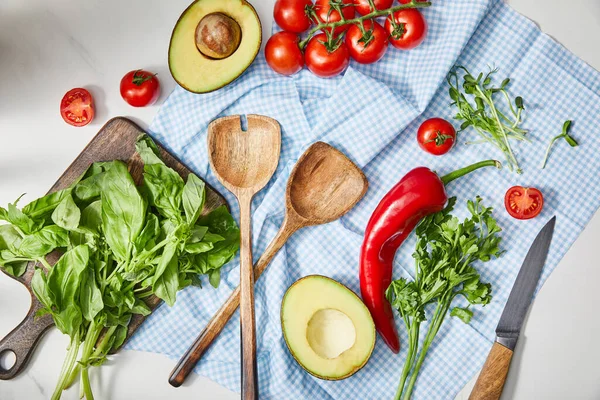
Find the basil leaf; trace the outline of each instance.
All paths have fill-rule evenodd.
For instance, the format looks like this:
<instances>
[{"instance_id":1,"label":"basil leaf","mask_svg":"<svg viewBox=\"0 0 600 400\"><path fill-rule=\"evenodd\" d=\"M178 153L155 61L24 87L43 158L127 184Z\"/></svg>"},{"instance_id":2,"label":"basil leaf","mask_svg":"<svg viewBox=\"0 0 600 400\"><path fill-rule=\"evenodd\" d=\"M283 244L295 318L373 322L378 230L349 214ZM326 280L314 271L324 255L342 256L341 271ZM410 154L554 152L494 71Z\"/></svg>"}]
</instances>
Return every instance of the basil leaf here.
<instances>
[{"instance_id":1,"label":"basil leaf","mask_svg":"<svg viewBox=\"0 0 600 400\"><path fill-rule=\"evenodd\" d=\"M155 240L160 234L160 224L158 218L153 214L149 214L147 218L146 224L140 234L135 240L134 244L135 248L138 253L142 251L148 247L154 246Z\"/></svg>"},{"instance_id":2,"label":"basil leaf","mask_svg":"<svg viewBox=\"0 0 600 400\"><path fill-rule=\"evenodd\" d=\"M20 229L26 234L30 234L40 229L43 225L43 221L37 223L32 219L17 208L15 204L8 204L8 211L6 216L6 220L14 225Z\"/></svg>"},{"instance_id":3,"label":"basil leaf","mask_svg":"<svg viewBox=\"0 0 600 400\"><path fill-rule=\"evenodd\" d=\"M56 208L71 191L71 189L69 188L48 194L43 197L33 201L25 206L22 211L31 218L44 220L48 218Z\"/></svg>"},{"instance_id":4,"label":"basil leaf","mask_svg":"<svg viewBox=\"0 0 600 400\"><path fill-rule=\"evenodd\" d=\"M214 248L214 244L210 242L200 242L196 243L186 243L184 247L185 251L191 254L195 254L208 252Z\"/></svg>"},{"instance_id":5,"label":"basil leaf","mask_svg":"<svg viewBox=\"0 0 600 400\"><path fill-rule=\"evenodd\" d=\"M118 260L123 261L127 259L131 251L131 246L141 231L144 225L146 210L146 206L124 164L116 163L107 173L102 190L102 228L105 235L105 239Z\"/></svg>"},{"instance_id":6,"label":"basil leaf","mask_svg":"<svg viewBox=\"0 0 600 400\"><path fill-rule=\"evenodd\" d=\"M182 197L183 205L187 223L191 226L195 224L204 206L205 200L205 183L192 173L190 173L183 189Z\"/></svg>"},{"instance_id":7,"label":"basil leaf","mask_svg":"<svg viewBox=\"0 0 600 400\"><path fill-rule=\"evenodd\" d=\"M52 214L52 221L58 226L68 230L75 230L78 228L81 216L81 212L75 203L70 193L68 193L58 205Z\"/></svg>"},{"instance_id":8,"label":"basil leaf","mask_svg":"<svg viewBox=\"0 0 600 400\"><path fill-rule=\"evenodd\" d=\"M165 247L162 255L161 256L155 272L153 282L153 287L156 283L167 269L168 269L170 264L171 264L174 258L177 263L177 257L175 257L177 249L177 242L169 242Z\"/></svg>"},{"instance_id":9,"label":"basil leaf","mask_svg":"<svg viewBox=\"0 0 600 400\"><path fill-rule=\"evenodd\" d=\"M102 228L102 200L96 200L83 209L81 213L80 224L79 228L88 232L99 235Z\"/></svg>"},{"instance_id":10,"label":"basil leaf","mask_svg":"<svg viewBox=\"0 0 600 400\"><path fill-rule=\"evenodd\" d=\"M209 281L211 285L215 288L219 288L218 287L220 283L220 269L215 269L209 272Z\"/></svg>"},{"instance_id":11,"label":"basil leaf","mask_svg":"<svg viewBox=\"0 0 600 400\"><path fill-rule=\"evenodd\" d=\"M53 306L52 308L54 321L59 330L64 333L72 336L78 331L83 319L81 309L78 302L82 277L83 273L88 265L89 261L89 250L86 245L78 246L64 254L50 271L47 277L47 285L49 296L52 300Z\"/></svg>"},{"instance_id":12,"label":"basil leaf","mask_svg":"<svg viewBox=\"0 0 600 400\"><path fill-rule=\"evenodd\" d=\"M96 316L104 307L104 305L101 292L97 285L94 272L92 269L87 269L84 273L81 287L80 298L81 310L84 317L88 322L93 322Z\"/></svg>"},{"instance_id":13,"label":"basil leaf","mask_svg":"<svg viewBox=\"0 0 600 400\"><path fill-rule=\"evenodd\" d=\"M30 235L25 236L21 242L18 251L19 254L29 258L35 259L46 255L57 248L63 247L67 247L69 243L69 239L67 231L60 227L55 225L51 225L45 227L38 231Z\"/></svg>"},{"instance_id":14,"label":"basil leaf","mask_svg":"<svg viewBox=\"0 0 600 400\"><path fill-rule=\"evenodd\" d=\"M153 286L153 290L156 296L165 301L166 305L173 306L176 300L176 294L179 288L177 257L172 257L163 272Z\"/></svg>"},{"instance_id":15,"label":"basil leaf","mask_svg":"<svg viewBox=\"0 0 600 400\"><path fill-rule=\"evenodd\" d=\"M180 206L181 208L182 194L184 184L183 180L179 174L172 169L162 164L146 164L144 167L144 181L143 185L151 205L155 207L160 214L167 218L179 219L181 216Z\"/></svg>"}]
</instances>

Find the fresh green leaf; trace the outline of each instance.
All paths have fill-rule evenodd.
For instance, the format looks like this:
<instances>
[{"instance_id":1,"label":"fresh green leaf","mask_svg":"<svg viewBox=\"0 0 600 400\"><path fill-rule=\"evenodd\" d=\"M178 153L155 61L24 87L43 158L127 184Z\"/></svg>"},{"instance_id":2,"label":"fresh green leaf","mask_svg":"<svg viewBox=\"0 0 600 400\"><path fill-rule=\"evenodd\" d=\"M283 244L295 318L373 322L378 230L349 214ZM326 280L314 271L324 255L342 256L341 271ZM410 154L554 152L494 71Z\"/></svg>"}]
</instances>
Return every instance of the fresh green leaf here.
<instances>
[{"instance_id":1,"label":"fresh green leaf","mask_svg":"<svg viewBox=\"0 0 600 400\"><path fill-rule=\"evenodd\" d=\"M81 216L81 212L75 203L70 193L67 193L62 200L55 209L52 214L52 219L55 224L62 228L69 230L75 230L78 228Z\"/></svg>"},{"instance_id":2,"label":"fresh green leaf","mask_svg":"<svg viewBox=\"0 0 600 400\"><path fill-rule=\"evenodd\" d=\"M453 317L457 317L462 320L465 324L469 324L473 316L473 311L467 308L462 308L456 307L451 310L450 315Z\"/></svg>"},{"instance_id":3,"label":"fresh green leaf","mask_svg":"<svg viewBox=\"0 0 600 400\"><path fill-rule=\"evenodd\" d=\"M25 236L18 247L18 253L26 258L35 259L45 256L56 248L67 247L69 242L68 232L59 226L53 225L45 227L38 231L30 235Z\"/></svg>"},{"instance_id":4,"label":"fresh green leaf","mask_svg":"<svg viewBox=\"0 0 600 400\"><path fill-rule=\"evenodd\" d=\"M83 316L88 322L93 322L98 313L102 311L104 307L104 304L102 300L102 294L96 282L94 271L91 269L85 269L87 270L83 273L80 296L80 303Z\"/></svg>"},{"instance_id":5,"label":"fresh green leaf","mask_svg":"<svg viewBox=\"0 0 600 400\"><path fill-rule=\"evenodd\" d=\"M182 193L182 201L188 225L193 226L197 220L204 206L205 198L205 183L192 173L190 173Z\"/></svg>"},{"instance_id":6,"label":"fresh green leaf","mask_svg":"<svg viewBox=\"0 0 600 400\"><path fill-rule=\"evenodd\" d=\"M8 204L8 211L6 216L6 220L23 231L25 234L29 234L33 233L41 228L43 224L43 221L37 223L32 219L16 207L16 201L15 204Z\"/></svg>"},{"instance_id":7,"label":"fresh green leaf","mask_svg":"<svg viewBox=\"0 0 600 400\"><path fill-rule=\"evenodd\" d=\"M103 224L102 228L106 241L118 260L123 261L129 259L134 241L140 233L145 223L146 206L124 164L116 163L107 173L104 185L102 189L102 218Z\"/></svg>"},{"instance_id":8,"label":"fresh green leaf","mask_svg":"<svg viewBox=\"0 0 600 400\"><path fill-rule=\"evenodd\" d=\"M51 193L33 201L25 206L22 211L33 220L45 220L51 215L56 208L71 191L72 189L68 188Z\"/></svg>"},{"instance_id":9,"label":"fresh green leaf","mask_svg":"<svg viewBox=\"0 0 600 400\"><path fill-rule=\"evenodd\" d=\"M178 273L178 264L176 258L172 256L163 272L155 282L153 286L153 290L156 296L162 299L168 306L173 306L176 300L176 294L179 288Z\"/></svg>"},{"instance_id":10,"label":"fresh green leaf","mask_svg":"<svg viewBox=\"0 0 600 400\"><path fill-rule=\"evenodd\" d=\"M209 274L209 282L214 288L218 288L218 287L220 283L220 274L221 270L219 269L213 269Z\"/></svg>"}]
</instances>

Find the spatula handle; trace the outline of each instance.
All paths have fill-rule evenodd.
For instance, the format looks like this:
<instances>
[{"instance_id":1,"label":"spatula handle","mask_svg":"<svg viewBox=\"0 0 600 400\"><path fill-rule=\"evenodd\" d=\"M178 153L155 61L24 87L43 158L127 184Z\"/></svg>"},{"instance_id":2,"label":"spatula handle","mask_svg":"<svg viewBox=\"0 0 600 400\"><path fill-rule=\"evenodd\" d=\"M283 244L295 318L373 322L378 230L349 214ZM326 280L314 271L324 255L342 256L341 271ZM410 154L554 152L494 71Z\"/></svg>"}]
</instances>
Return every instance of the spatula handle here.
<instances>
[{"instance_id":1,"label":"spatula handle","mask_svg":"<svg viewBox=\"0 0 600 400\"><path fill-rule=\"evenodd\" d=\"M498 400L502 393L513 355L513 351L495 341L477 380L474 388L468 400Z\"/></svg>"},{"instance_id":2,"label":"spatula handle","mask_svg":"<svg viewBox=\"0 0 600 400\"><path fill-rule=\"evenodd\" d=\"M251 202L252 196L246 196L240 197L240 307L241 339L241 398L244 400L254 400L258 399L258 388L256 354L256 332L254 306L254 277L252 257L251 207Z\"/></svg>"},{"instance_id":3,"label":"spatula handle","mask_svg":"<svg viewBox=\"0 0 600 400\"><path fill-rule=\"evenodd\" d=\"M205 352L222 331L235 312L240 303L240 289L238 286L232 293L225 303L222 305L196 339L193 344L182 357L172 371L168 381L172 386L177 387L181 386ZM255 281L264 272L272 260L289 238L300 226L294 219L286 217L281 228L255 265L254 270L254 275Z\"/></svg>"}]
</instances>

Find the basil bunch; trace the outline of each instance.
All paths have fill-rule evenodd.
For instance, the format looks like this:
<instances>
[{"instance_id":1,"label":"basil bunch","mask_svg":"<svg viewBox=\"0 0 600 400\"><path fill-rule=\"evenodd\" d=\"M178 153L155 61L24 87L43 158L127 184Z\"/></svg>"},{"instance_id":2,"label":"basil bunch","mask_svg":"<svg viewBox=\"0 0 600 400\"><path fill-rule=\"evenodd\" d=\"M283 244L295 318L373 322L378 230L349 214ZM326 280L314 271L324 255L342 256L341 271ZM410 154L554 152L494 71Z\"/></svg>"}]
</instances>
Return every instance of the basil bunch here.
<instances>
[{"instance_id":1,"label":"basil bunch","mask_svg":"<svg viewBox=\"0 0 600 400\"><path fill-rule=\"evenodd\" d=\"M30 261L42 264L46 270L36 269L31 285L36 296L44 306L40 314L51 314L58 330L70 336L70 345L53 398L57 400L80 373L82 393L89 399L93 398L89 382L88 367L102 364L111 350L119 348L126 339L128 326L133 314L149 315L151 311L143 299L154 294L171 306L175 303L177 291L190 285L202 286L198 275L207 275L212 286L219 286L221 267L232 259L239 248L239 229L224 205L201 217L205 201L205 185L196 175L190 174L185 182L177 172L166 166L160 158L157 146L148 136L144 135L137 140L136 149L144 163L143 184L137 188L125 163L118 161L93 163L83 176L69 188L47 195L18 210L16 202L0 209L0 219L10 223L0 226L0 267L13 276L21 276ZM56 248L66 251L52 268L46 260L46 256Z\"/></svg>"}]
</instances>

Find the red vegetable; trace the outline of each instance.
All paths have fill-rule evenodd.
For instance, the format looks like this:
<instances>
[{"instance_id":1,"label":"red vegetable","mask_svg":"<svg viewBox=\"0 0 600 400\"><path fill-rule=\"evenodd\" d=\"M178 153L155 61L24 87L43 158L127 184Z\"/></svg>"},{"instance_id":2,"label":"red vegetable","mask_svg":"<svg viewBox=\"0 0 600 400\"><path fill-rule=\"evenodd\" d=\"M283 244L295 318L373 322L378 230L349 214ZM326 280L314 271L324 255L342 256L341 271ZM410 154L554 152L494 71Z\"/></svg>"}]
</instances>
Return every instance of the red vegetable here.
<instances>
[{"instance_id":1,"label":"red vegetable","mask_svg":"<svg viewBox=\"0 0 600 400\"><path fill-rule=\"evenodd\" d=\"M289 32L282 31L275 34L269 38L265 47L265 57L268 64L275 72L284 75L291 75L300 71L304 65L304 57L298 45L299 39L299 35Z\"/></svg>"},{"instance_id":2,"label":"red vegetable","mask_svg":"<svg viewBox=\"0 0 600 400\"><path fill-rule=\"evenodd\" d=\"M521 220L525 220L534 218L539 215L542 210L544 203L542 192L535 188L527 188L520 186L514 186L508 190L505 196L505 206L508 213L514 218Z\"/></svg>"},{"instance_id":3,"label":"red vegetable","mask_svg":"<svg viewBox=\"0 0 600 400\"><path fill-rule=\"evenodd\" d=\"M327 78L336 76L342 73L348 65L350 57L348 49L344 42L337 43L331 48L327 41L326 33L320 33L312 38L308 43L305 49L305 62L308 69L314 74L322 78Z\"/></svg>"},{"instance_id":4,"label":"red vegetable","mask_svg":"<svg viewBox=\"0 0 600 400\"><path fill-rule=\"evenodd\" d=\"M312 0L277 0L274 6L274 17L276 24L284 30L295 33L301 33L307 30L311 26L311 21L305 11L309 7L313 6Z\"/></svg>"},{"instance_id":5,"label":"red vegetable","mask_svg":"<svg viewBox=\"0 0 600 400\"><path fill-rule=\"evenodd\" d=\"M386 291L392 280L393 262L396 251L422 218L442 210L448 199L445 188L448 183L479 168L490 166L502 167L498 161L490 160L477 163L449 174L441 178L425 166L414 169L405 175L383 198L373 213L367 226L360 256L360 282L362 298L372 315L378 332L393 352L399 353L400 345L391 307L385 296Z\"/></svg>"},{"instance_id":6,"label":"red vegetable","mask_svg":"<svg viewBox=\"0 0 600 400\"><path fill-rule=\"evenodd\" d=\"M454 146L456 139L456 132L452 124L441 118L431 118L422 123L417 134L417 139L419 144L422 149L429 153L437 156L445 154Z\"/></svg>"},{"instance_id":7,"label":"red vegetable","mask_svg":"<svg viewBox=\"0 0 600 400\"><path fill-rule=\"evenodd\" d=\"M323 23L333 23L341 21L342 17L338 11L332 9L330 0L317 0L315 4L315 11L317 15L318 22ZM353 0L342 0L341 7L342 14L345 20L354 18L355 14L355 8L354 10ZM334 33L338 35L346 30L351 26L348 25L342 25L334 28ZM327 28L323 31L331 30L331 28Z\"/></svg>"},{"instance_id":8,"label":"red vegetable","mask_svg":"<svg viewBox=\"0 0 600 400\"><path fill-rule=\"evenodd\" d=\"M93 99L90 93L86 89L80 88L75 88L68 91L62 98L60 106L60 113L65 122L76 127L81 127L90 123L93 119L95 114L94 110Z\"/></svg>"},{"instance_id":9,"label":"red vegetable","mask_svg":"<svg viewBox=\"0 0 600 400\"><path fill-rule=\"evenodd\" d=\"M369 0L354 0L354 6L356 11L362 15L366 15L374 11L371 6ZM392 6L393 0L374 0L373 4L374 3L376 10L382 10L390 8Z\"/></svg>"},{"instance_id":10,"label":"red vegetable","mask_svg":"<svg viewBox=\"0 0 600 400\"><path fill-rule=\"evenodd\" d=\"M129 104L135 107L142 107L154 104L160 95L160 85L156 75L151 72L140 70L134 70L126 74L122 79L120 85L120 92L123 99Z\"/></svg>"},{"instance_id":11,"label":"red vegetable","mask_svg":"<svg viewBox=\"0 0 600 400\"><path fill-rule=\"evenodd\" d=\"M390 36L389 42L398 49L407 50L413 49L421 44L425 38L427 33L427 24L425 19L422 15L419 10L410 8L397 11L387 18L385 24L385 28Z\"/></svg>"},{"instance_id":12,"label":"red vegetable","mask_svg":"<svg viewBox=\"0 0 600 400\"><path fill-rule=\"evenodd\" d=\"M369 64L380 60L384 55L388 47L388 42L387 33L379 23L368 20L363 23L363 30L357 25L352 25L348 30L346 34L345 41L352 58L362 64Z\"/></svg>"}]
</instances>

